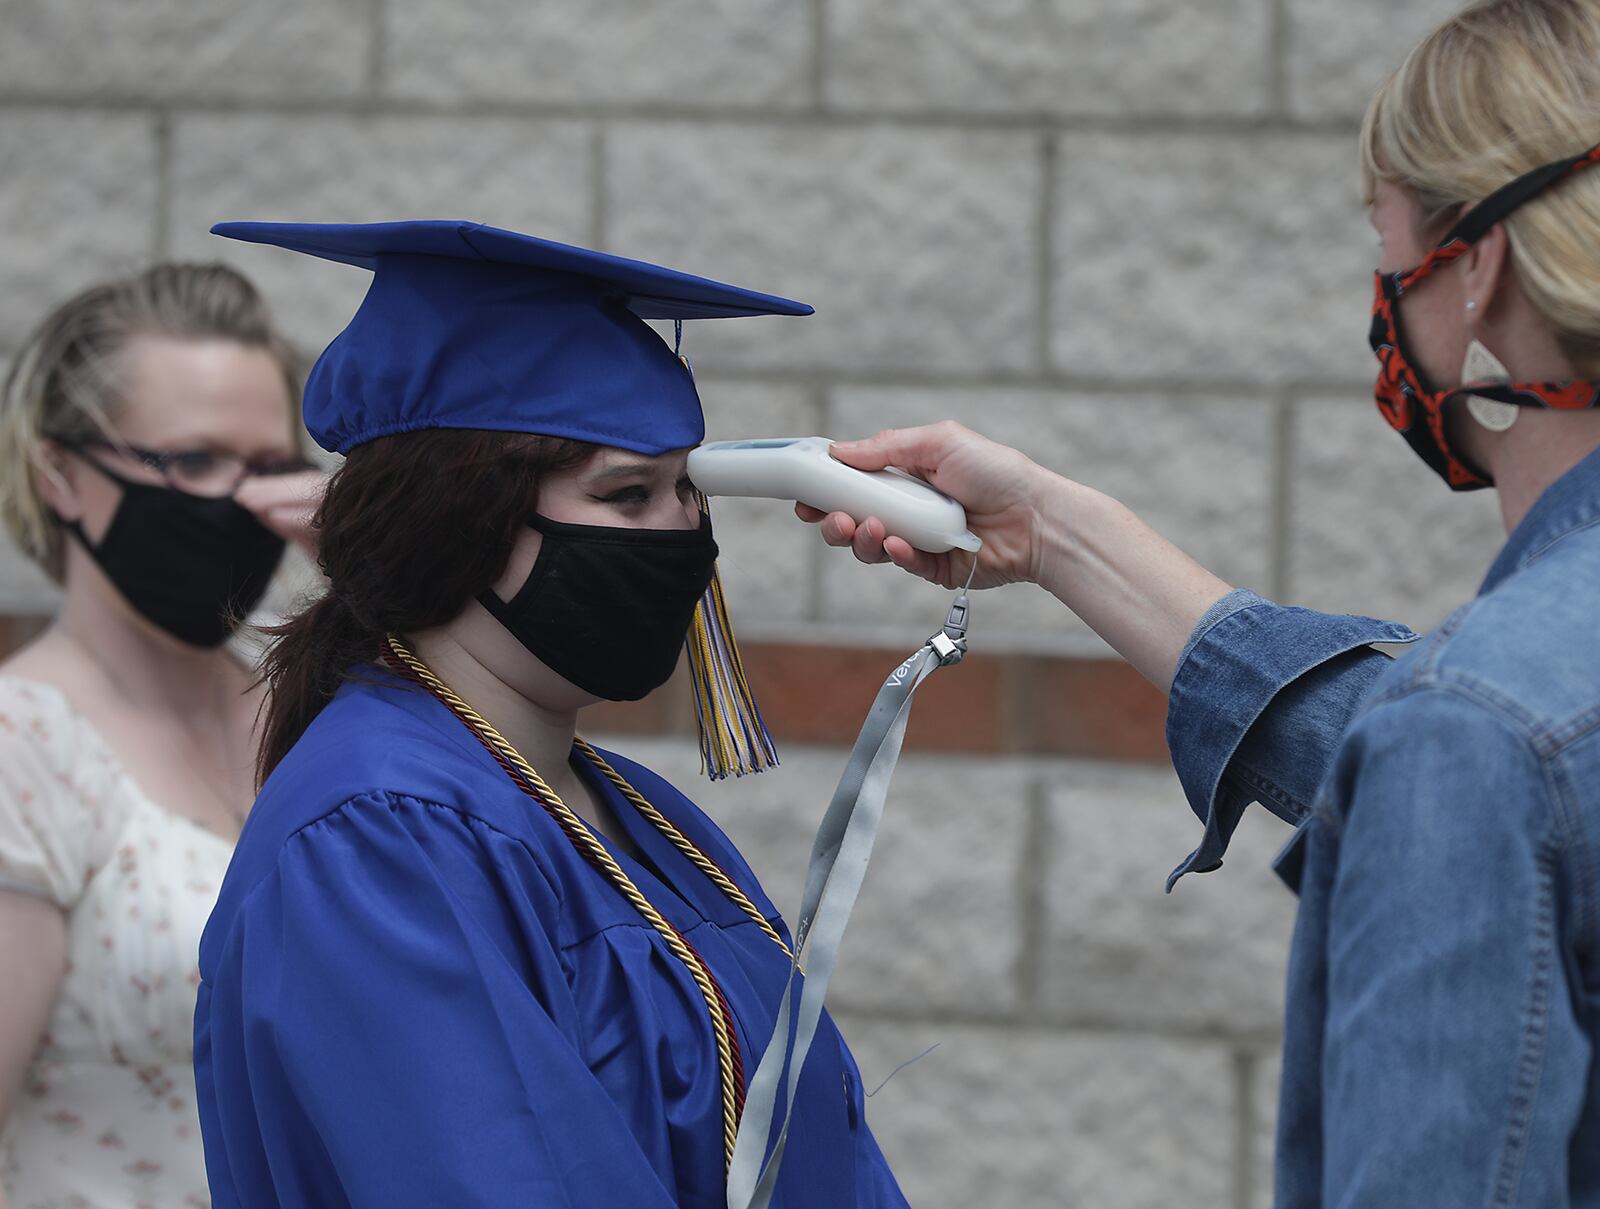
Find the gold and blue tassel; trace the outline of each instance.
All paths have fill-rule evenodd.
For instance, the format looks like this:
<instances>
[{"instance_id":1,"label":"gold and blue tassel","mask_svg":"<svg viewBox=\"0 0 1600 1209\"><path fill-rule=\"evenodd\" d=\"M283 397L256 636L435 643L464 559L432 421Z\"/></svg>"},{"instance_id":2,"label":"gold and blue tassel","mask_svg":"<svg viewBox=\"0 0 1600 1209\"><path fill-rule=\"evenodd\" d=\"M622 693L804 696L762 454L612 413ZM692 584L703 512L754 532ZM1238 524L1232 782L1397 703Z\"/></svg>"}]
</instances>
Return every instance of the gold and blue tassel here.
<instances>
[{"instance_id":1,"label":"gold and blue tassel","mask_svg":"<svg viewBox=\"0 0 1600 1209\"><path fill-rule=\"evenodd\" d=\"M711 582L696 609L687 640L690 673L702 759L702 771L713 780L760 772L779 764L775 745L751 692L728 613L720 573L714 565ZM700 494L700 509L709 515L709 502Z\"/></svg>"}]
</instances>

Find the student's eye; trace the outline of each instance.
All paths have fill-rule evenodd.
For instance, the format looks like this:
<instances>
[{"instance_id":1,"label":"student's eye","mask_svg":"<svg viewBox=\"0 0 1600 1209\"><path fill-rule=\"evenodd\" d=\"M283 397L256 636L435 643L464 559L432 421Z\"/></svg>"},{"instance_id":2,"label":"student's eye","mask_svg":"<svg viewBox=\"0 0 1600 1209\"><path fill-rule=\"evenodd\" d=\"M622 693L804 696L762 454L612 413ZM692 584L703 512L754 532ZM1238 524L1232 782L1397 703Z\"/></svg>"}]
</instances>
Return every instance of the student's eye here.
<instances>
[{"instance_id":1,"label":"student's eye","mask_svg":"<svg viewBox=\"0 0 1600 1209\"><path fill-rule=\"evenodd\" d=\"M602 503L624 505L642 505L650 502L650 494L643 486L635 485L622 488L615 492L604 496L593 495L592 498Z\"/></svg>"}]
</instances>

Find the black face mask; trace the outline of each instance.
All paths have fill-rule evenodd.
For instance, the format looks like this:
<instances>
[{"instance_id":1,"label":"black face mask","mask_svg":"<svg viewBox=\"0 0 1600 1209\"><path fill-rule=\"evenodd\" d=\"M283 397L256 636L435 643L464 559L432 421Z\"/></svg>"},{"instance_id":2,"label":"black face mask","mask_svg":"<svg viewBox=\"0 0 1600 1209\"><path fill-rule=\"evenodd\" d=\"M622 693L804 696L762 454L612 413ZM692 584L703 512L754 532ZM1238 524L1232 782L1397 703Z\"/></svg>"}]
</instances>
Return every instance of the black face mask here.
<instances>
[{"instance_id":1,"label":"black face mask","mask_svg":"<svg viewBox=\"0 0 1600 1209\"><path fill-rule=\"evenodd\" d=\"M532 654L576 686L606 700L638 700L670 679L698 603L710 583L717 550L708 516L695 530L647 530L566 524L535 515L528 522L544 539L528 579L509 602L487 590L477 599Z\"/></svg>"},{"instance_id":2,"label":"black face mask","mask_svg":"<svg viewBox=\"0 0 1600 1209\"><path fill-rule=\"evenodd\" d=\"M91 544L78 522L62 522L139 615L180 641L201 648L216 647L226 640L237 624L263 597L287 544L230 497L209 498L190 495L173 488L129 481L96 462L94 468L122 487L123 496L99 545Z\"/></svg>"}]
</instances>

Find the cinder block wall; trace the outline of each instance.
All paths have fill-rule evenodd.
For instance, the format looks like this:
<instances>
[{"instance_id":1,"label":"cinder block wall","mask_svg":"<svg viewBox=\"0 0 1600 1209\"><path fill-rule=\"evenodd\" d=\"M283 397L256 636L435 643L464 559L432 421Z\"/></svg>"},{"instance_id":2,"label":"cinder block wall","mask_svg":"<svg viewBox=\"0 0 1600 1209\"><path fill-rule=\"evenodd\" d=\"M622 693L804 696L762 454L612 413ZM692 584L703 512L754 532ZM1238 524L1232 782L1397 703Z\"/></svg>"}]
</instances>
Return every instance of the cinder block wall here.
<instances>
[{"instance_id":1,"label":"cinder block wall","mask_svg":"<svg viewBox=\"0 0 1600 1209\"><path fill-rule=\"evenodd\" d=\"M610 249L813 301L816 318L698 325L687 337L717 436L820 432L841 436L951 415L1122 498L1226 577L1288 601L1431 624L1471 592L1500 539L1493 500L1450 496L1373 414L1365 333L1374 245L1357 200L1353 135L1367 95L1413 40L1454 5L1445 0L678 0L279 0L3 0L0 15L0 353L74 287L156 257L222 257L256 276L297 338L314 352L353 311L366 274L208 237L216 219L372 220L457 215ZM918 1206L1267 1206L1283 962L1294 904L1266 867L1284 830L1267 816L1248 820L1227 870L1160 892L1199 830L1165 767L1052 756L995 742L993 755L930 744L907 756L834 998L871 1083L938 1042L872 1100L870 1118ZM748 502L718 512L730 588L744 635L778 649L851 647L874 659L919 641L942 616L943 593L825 550L779 506ZM809 836L843 760L840 746L787 747L783 771L700 795L747 848L782 903L794 904ZM1101 703L1030 690L1027 668L1106 655L1093 636L1042 593L1017 587L979 599L973 643L1023 669L1009 708L1068 727ZM53 603L40 579L8 554L0 558L0 635L24 635ZM622 745L689 784L697 772L690 744L672 728ZM843 711L813 684L814 712Z\"/></svg>"}]
</instances>

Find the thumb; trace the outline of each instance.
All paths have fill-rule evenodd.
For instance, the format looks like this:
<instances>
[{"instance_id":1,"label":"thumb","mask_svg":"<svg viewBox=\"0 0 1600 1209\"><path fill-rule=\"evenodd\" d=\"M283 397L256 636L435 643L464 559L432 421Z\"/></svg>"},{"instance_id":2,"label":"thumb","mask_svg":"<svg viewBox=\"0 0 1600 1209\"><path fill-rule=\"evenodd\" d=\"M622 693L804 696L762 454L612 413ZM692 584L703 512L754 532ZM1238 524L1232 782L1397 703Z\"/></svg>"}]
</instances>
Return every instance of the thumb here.
<instances>
[{"instance_id":1,"label":"thumb","mask_svg":"<svg viewBox=\"0 0 1600 1209\"><path fill-rule=\"evenodd\" d=\"M836 441L831 444L830 452L835 459L857 469L869 471L882 469L889 465L889 456L880 443L880 436L852 441L842 442Z\"/></svg>"},{"instance_id":2,"label":"thumb","mask_svg":"<svg viewBox=\"0 0 1600 1209\"><path fill-rule=\"evenodd\" d=\"M960 429L957 425L948 422L912 428L884 430L872 437L861 440L833 443L831 449L833 456L848 465L861 470L879 470L891 465L926 476L936 471L952 452Z\"/></svg>"}]
</instances>

